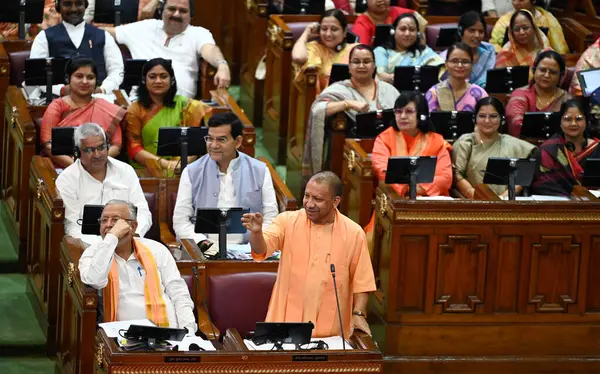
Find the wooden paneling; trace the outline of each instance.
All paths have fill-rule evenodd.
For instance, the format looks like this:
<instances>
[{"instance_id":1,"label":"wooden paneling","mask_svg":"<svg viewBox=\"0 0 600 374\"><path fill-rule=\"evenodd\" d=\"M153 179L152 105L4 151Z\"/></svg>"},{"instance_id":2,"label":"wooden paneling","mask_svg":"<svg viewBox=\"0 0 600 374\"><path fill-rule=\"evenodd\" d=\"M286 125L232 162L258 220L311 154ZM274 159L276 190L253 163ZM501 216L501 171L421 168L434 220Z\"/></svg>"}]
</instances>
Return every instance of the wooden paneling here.
<instances>
[{"instance_id":1,"label":"wooden paneling","mask_svg":"<svg viewBox=\"0 0 600 374\"><path fill-rule=\"evenodd\" d=\"M590 313L600 313L600 292L597 292L598 285L600 285L600 236L593 236L591 239L591 243L589 255L588 275L586 285L587 291L585 312Z\"/></svg>"},{"instance_id":2,"label":"wooden paneling","mask_svg":"<svg viewBox=\"0 0 600 374\"><path fill-rule=\"evenodd\" d=\"M490 272L490 282L495 286L489 290L493 292L494 300L493 310L486 310L486 312L501 313L516 313L518 305L517 303L520 279L520 275L521 265L520 261L522 254L522 243L519 237L513 237L501 236L498 239L497 251L492 251L489 263L491 267L495 267L498 271Z\"/></svg>"},{"instance_id":3,"label":"wooden paneling","mask_svg":"<svg viewBox=\"0 0 600 374\"><path fill-rule=\"evenodd\" d=\"M374 198L374 193L377 182L369 155L372 151L374 139L346 139L344 146L343 163L341 176L344 189L344 194L340 206L340 211L363 227L367 225L371 219L372 213L372 202Z\"/></svg>"},{"instance_id":4,"label":"wooden paneling","mask_svg":"<svg viewBox=\"0 0 600 374\"><path fill-rule=\"evenodd\" d=\"M399 264L398 270L394 277L397 281L389 285L389 295L397 295L395 302L396 306L390 305L388 310L392 310L395 314L404 313L425 313L425 295L429 249L429 241L427 236L408 236L403 236L400 240L401 245L393 255L392 261Z\"/></svg>"}]
</instances>

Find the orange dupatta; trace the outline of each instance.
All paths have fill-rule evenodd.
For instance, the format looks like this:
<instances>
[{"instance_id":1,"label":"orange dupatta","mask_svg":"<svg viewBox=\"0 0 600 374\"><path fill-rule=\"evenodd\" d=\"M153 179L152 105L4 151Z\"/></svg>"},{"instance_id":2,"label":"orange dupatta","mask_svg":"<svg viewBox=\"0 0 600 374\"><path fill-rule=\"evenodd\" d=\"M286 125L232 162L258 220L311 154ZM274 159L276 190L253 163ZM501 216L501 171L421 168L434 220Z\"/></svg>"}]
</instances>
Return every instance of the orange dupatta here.
<instances>
[{"instance_id":1,"label":"orange dupatta","mask_svg":"<svg viewBox=\"0 0 600 374\"><path fill-rule=\"evenodd\" d=\"M144 290L147 318L160 327L169 327L169 323L166 306L161 290L161 283L156 262L154 257L149 249L134 237L132 244L134 249L134 254L146 272ZM104 307L104 316L105 322L117 321L117 315L119 295L119 280L117 263L114 257L109 274L107 286L103 289Z\"/></svg>"}]
</instances>

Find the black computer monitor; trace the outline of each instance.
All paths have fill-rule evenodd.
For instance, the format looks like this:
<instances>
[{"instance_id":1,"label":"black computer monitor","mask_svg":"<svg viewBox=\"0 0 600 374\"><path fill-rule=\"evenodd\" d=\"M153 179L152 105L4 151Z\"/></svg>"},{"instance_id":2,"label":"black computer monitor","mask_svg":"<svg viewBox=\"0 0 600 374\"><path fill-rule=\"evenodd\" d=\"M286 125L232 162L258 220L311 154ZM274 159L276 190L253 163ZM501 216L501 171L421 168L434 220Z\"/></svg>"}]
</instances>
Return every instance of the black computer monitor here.
<instances>
[{"instance_id":1,"label":"black computer monitor","mask_svg":"<svg viewBox=\"0 0 600 374\"><path fill-rule=\"evenodd\" d=\"M399 91L417 91L424 93L437 83L439 83L439 74L441 65L436 66L407 66L395 67L394 74L394 87Z\"/></svg>"},{"instance_id":2,"label":"black computer monitor","mask_svg":"<svg viewBox=\"0 0 600 374\"><path fill-rule=\"evenodd\" d=\"M350 78L349 66L346 64L333 63L332 66L329 79L329 83L330 85L337 82L345 80Z\"/></svg>"},{"instance_id":3,"label":"black computer monitor","mask_svg":"<svg viewBox=\"0 0 600 374\"><path fill-rule=\"evenodd\" d=\"M116 26L124 24L136 22L137 20L139 4L139 0L96 0L95 5L94 22L98 23L113 24Z\"/></svg>"},{"instance_id":4,"label":"black computer monitor","mask_svg":"<svg viewBox=\"0 0 600 374\"><path fill-rule=\"evenodd\" d=\"M52 135L51 150L53 155L57 156L59 155L74 156L74 146L75 146L73 137L74 135L75 127L54 127L51 131Z\"/></svg>"},{"instance_id":5,"label":"black computer monitor","mask_svg":"<svg viewBox=\"0 0 600 374\"><path fill-rule=\"evenodd\" d=\"M297 322L292 323L272 322L257 322L252 340L254 344L259 345L270 343L275 344L276 349L280 350L283 349L282 344L295 344L297 346L310 343L314 326L312 322Z\"/></svg>"},{"instance_id":6,"label":"black computer monitor","mask_svg":"<svg viewBox=\"0 0 600 374\"><path fill-rule=\"evenodd\" d=\"M509 200L515 200L515 188L517 185L524 186L529 186L532 182L536 167L536 160L532 158L523 159L513 158L489 157L484 176L483 183L488 184L504 185L508 186L508 194Z\"/></svg>"},{"instance_id":7,"label":"black computer monitor","mask_svg":"<svg viewBox=\"0 0 600 374\"><path fill-rule=\"evenodd\" d=\"M393 109L384 109L386 110L381 110L364 113L357 113L354 125L348 131L347 137L354 138L374 138L394 124L395 120L394 111Z\"/></svg>"},{"instance_id":8,"label":"black computer monitor","mask_svg":"<svg viewBox=\"0 0 600 374\"><path fill-rule=\"evenodd\" d=\"M141 82L143 66L147 63L148 60L142 59L126 59L124 66L124 70L123 81L121 85L123 87L129 89L134 86L138 86Z\"/></svg>"},{"instance_id":9,"label":"black computer monitor","mask_svg":"<svg viewBox=\"0 0 600 374\"><path fill-rule=\"evenodd\" d=\"M527 85L529 81L529 66L518 66L512 67L491 69L487 71L486 86L485 88L488 93L500 93L502 94L509 93L516 89Z\"/></svg>"},{"instance_id":10,"label":"black computer monitor","mask_svg":"<svg viewBox=\"0 0 600 374\"><path fill-rule=\"evenodd\" d=\"M559 131L561 120L559 112L526 112L523 119L520 135L521 138L538 139L547 139L551 136Z\"/></svg>"},{"instance_id":11,"label":"black computer monitor","mask_svg":"<svg viewBox=\"0 0 600 374\"><path fill-rule=\"evenodd\" d=\"M286 14L295 14L318 15L322 15L325 10L325 0L284 0L283 13Z\"/></svg>"},{"instance_id":12,"label":"black computer monitor","mask_svg":"<svg viewBox=\"0 0 600 374\"><path fill-rule=\"evenodd\" d=\"M208 133L208 127L161 127L159 129L157 151L158 156L181 156L181 140L183 136L187 136L188 148L188 156L203 156L207 151L206 142L204 138Z\"/></svg>"},{"instance_id":13,"label":"black computer monitor","mask_svg":"<svg viewBox=\"0 0 600 374\"><path fill-rule=\"evenodd\" d=\"M373 48L384 45L385 43L389 41L392 36L391 33L392 28L393 30L393 25L382 24L378 24L380 25L376 25L376 29L373 44Z\"/></svg>"},{"instance_id":14,"label":"black computer monitor","mask_svg":"<svg viewBox=\"0 0 600 374\"><path fill-rule=\"evenodd\" d=\"M429 183L433 182L437 161L437 157L433 156L423 156L419 157L390 157L388 160L385 179L386 184L409 184L409 195L411 200L416 199L416 194L417 184L422 183Z\"/></svg>"},{"instance_id":15,"label":"black computer monitor","mask_svg":"<svg viewBox=\"0 0 600 374\"><path fill-rule=\"evenodd\" d=\"M152 341L156 342L171 341L181 341L189 331L187 329L158 327L154 326L131 325L124 334L125 338L129 341L135 341L148 342ZM148 344L149 348L152 348L153 344Z\"/></svg>"},{"instance_id":16,"label":"black computer monitor","mask_svg":"<svg viewBox=\"0 0 600 374\"><path fill-rule=\"evenodd\" d=\"M582 184L587 187L592 187L596 188L600 187L600 158L588 158L585 163L584 169L584 173L582 181Z\"/></svg>"},{"instance_id":17,"label":"black computer monitor","mask_svg":"<svg viewBox=\"0 0 600 374\"><path fill-rule=\"evenodd\" d=\"M80 223L82 228L80 232L84 235L100 235L100 224L99 220L101 217L102 212L104 208L104 205L87 204L84 205L83 216Z\"/></svg>"},{"instance_id":18,"label":"black computer monitor","mask_svg":"<svg viewBox=\"0 0 600 374\"><path fill-rule=\"evenodd\" d=\"M349 29L346 33L346 37L345 42L350 44L359 43L359 37L354 33L350 30Z\"/></svg>"},{"instance_id":19,"label":"black computer monitor","mask_svg":"<svg viewBox=\"0 0 600 374\"><path fill-rule=\"evenodd\" d=\"M464 134L471 133L474 131L474 120L472 112L462 111L438 111L430 113L430 118L434 126L436 132L442 135L447 140L455 140Z\"/></svg>"},{"instance_id":20,"label":"black computer monitor","mask_svg":"<svg viewBox=\"0 0 600 374\"><path fill-rule=\"evenodd\" d=\"M439 32L437 40L435 45L439 48L446 48L450 46L455 43L458 33L458 27L442 27Z\"/></svg>"}]
</instances>

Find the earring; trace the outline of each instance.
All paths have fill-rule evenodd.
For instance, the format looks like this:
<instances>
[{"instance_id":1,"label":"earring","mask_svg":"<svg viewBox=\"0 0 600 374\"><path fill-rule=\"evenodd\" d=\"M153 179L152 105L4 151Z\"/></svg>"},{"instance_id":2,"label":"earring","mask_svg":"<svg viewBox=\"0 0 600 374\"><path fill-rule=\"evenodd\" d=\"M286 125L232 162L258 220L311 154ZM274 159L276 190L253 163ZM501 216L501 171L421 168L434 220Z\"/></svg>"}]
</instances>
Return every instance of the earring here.
<instances>
[{"instance_id":1,"label":"earring","mask_svg":"<svg viewBox=\"0 0 600 374\"><path fill-rule=\"evenodd\" d=\"M337 52L340 52L343 48L342 44L337 44L335 48Z\"/></svg>"}]
</instances>

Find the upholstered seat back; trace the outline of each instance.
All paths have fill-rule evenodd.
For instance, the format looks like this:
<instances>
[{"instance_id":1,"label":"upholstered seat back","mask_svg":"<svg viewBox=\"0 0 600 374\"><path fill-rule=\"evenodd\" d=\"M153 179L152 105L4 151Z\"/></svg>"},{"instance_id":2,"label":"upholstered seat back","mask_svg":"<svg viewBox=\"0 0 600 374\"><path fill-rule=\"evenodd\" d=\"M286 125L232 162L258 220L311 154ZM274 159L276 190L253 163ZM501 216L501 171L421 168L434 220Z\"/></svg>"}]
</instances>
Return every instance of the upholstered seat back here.
<instances>
[{"instance_id":1,"label":"upholstered seat back","mask_svg":"<svg viewBox=\"0 0 600 374\"><path fill-rule=\"evenodd\" d=\"M575 66L570 66L572 67L567 67L567 69L562 81L560 85L562 89L568 91L574 75L575 75Z\"/></svg>"},{"instance_id":2,"label":"upholstered seat back","mask_svg":"<svg viewBox=\"0 0 600 374\"><path fill-rule=\"evenodd\" d=\"M223 333L229 328L236 328L242 337L248 332L254 330L256 322L261 322L265 320L272 291L277 276L276 272L250 272L246 273L222 274L209 276L208 281L209 305L210 315L216 327Z\"/></svg>"},{"instance_id":3,"label":"upholstered seat back","mask_svg":"<svg viewBox=\"0 0 600 374\"><path fill-rule=\"evenodd\" d=\"M435 50L439 50L441 48L435 47L440 33L441 28L457 28L458 24L456 23L440 23L438 24L431 24L427 25L425 33L426 35L426 41L428 46ZM487 25L487 35L484 40L488 41L492 31L494 25Z\"/></svg>"},{"instance_id":4,"label":"upholstered seat back","mask_svg":"<svg viewBox=\"0 0 600 374\"><path fill-rule=\"evenodd\" d=\"M145 238L151 239L160 242L160 229L158 221L158 199L157 195L153 192L144 192L144 196L148 203L149 209L152 214L152 225L149 231L146 233Z\"/></svg>"},{"instance_id":5,"label":"upholstered seat back","mask_svg":"<svg viewBox=\"0 0 600 374\"><path fill-rule=\"evenodd\" d=\"M18 51L9 53L10 71L10 85L20 86L24 80L25 61L30 55L30 51L29 50L25 51Z\"/></svg>"}]
</instances>

